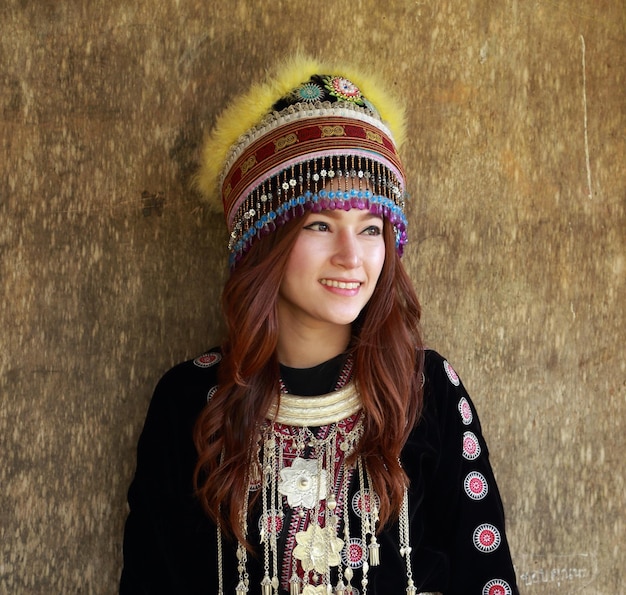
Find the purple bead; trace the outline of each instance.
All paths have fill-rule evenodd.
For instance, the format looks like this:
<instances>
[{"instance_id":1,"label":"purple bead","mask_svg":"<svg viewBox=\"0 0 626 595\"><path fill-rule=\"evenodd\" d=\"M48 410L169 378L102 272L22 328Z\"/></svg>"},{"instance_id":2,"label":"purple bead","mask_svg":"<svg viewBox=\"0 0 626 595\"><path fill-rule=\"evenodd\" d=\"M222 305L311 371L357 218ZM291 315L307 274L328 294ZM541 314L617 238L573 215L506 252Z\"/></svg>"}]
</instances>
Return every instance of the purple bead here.
<instances>
[{"instance_id":1,"label":"purple bead","mask_svg":"<svg viewBox=\"0 0 626 595\"><path fill-rule=\"evenodd\" d=\"M355 197L353 197L350 201L352 208L360 208L358 199Z\"/></svg>"},{"instance_id":2,"label":"purple bead","mask_svg":"<svg viewBox=\"0 0 626 595\"><path fill-rule=\"evenodd\" d=\"M342 206L343 210L347 212L348 211L352 208L351 202L349 201L344 201Z\"/></svg>"}]
</instances>

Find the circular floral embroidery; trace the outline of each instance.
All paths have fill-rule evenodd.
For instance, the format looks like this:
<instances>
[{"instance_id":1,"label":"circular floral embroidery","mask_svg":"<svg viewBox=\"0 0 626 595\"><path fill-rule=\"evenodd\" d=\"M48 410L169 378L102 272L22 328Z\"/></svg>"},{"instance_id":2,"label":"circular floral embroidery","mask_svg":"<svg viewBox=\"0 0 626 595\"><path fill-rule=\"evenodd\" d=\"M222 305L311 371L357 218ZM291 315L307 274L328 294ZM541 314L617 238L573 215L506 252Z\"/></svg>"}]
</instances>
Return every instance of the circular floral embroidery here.
<instances>
[{"instance_id":1,"label":"circular floral embroidery","mask_svg":"<svg viewBox=\"0 0 626 595\"><path fill-rule=\"evenodd\" d=\"M345 545L341 553L341 555L344 565L349 566L354 569L362 567L363 563L367 560L367 549L360 538L351 538Z\"/></svg>"},{"instance_id":2,"label":"circular floral embroidery","mask_svg":"<svg viewBox=\"0 0 626 595\"><path fill-rule=\"evenodd\" d=\"M321 101L324 97L325 94L321 86L315 83L307 82L300 87L295 91L296 99L308 103L313 103L317 101Z\"/></svg>"},{"instance_id":3,"label":"circular floral embroidery","mask_svg":"<svg viewBox=\"0 0 626 595\"><path fill-rule=\"evenodd\" d=\"M490 524L482 524L475 529L473 536L473 541L476 548L483 553L488 553L492 552L498 548L501 542L501 538L500 533L496 527Z\"/></svg>"},{"instance_id":4,"label":"circular floral embroidery","mask_svg":"<svg viewBox=\"0 0 626 595\"><path fill-rule=\"evenodd\" d=\"M449 379L451 383L455 386L460 386L460 380L457 374L453 368L446 359L443 363L445 372Z\"/></svg>"},{"instance_id":5,"label":"circular floral embroidery","mask_svg":"<svg viewBox=\"0 0 626 595\"><path fill-rule=\"evenodd\" d=\"M464 481L464 488L467 495L474 500L481 500L488 494L488 486L485 478L480 472L471 472L466 477Z\"/></svg>"},{"instance_id":6,"label":"circular floral embroidery","mask_svg":"<svg viewBox=\"0 0 626 595\"><path fill-rule=\"evenodd\" d=\"M260 532L262 542L265 535L270 535L274 529L277 535L281 532L283 525L283 515L282 511L277 511L272 509L267 511L268 512L259 518L259 534Z\"/></svg>"},{"instance_id":7,"label":"circular floral embroidery","mask_svg":"<svg viewBox=\"0 0 626 595\"><path fill-rule=\"evenodd\" d=\"M327 483L327 473L325 469L318 475L318 461L315 459L308 460L297 457L293 462L292 467L284 468L280 471L280 480L278 484L278 491L287 497L288 504L292 507L296 507L301 505L309 509L314 508L318 502L326 497Z\"/></svg>"},{"instance_id":8,"label":"circular floral embroidery","mask_svg":"<svg viewBox=\"0 0 626 595\"><path fill-rule=\"evenodd\" d=\"M464 458L468 460L474 460L479 457L481 452L481 448L477 438L473 432L468 431L463 434L463 448L462 453Z\"/></svg>"},{"instance_id":9,"label":"circular floral embroidery","mask_svg":"<svg viewBox=\"0 0 626 595\"><path fill-rule=\"evenodd\" d=\"M360 490L355 493L352 499L352 508L354 512L359 518L362 516L362 512L371 513L371 499L373 493L374 503L378 510L380 506L380 500L376 493L372 492L368 489L367 489L362 492Z\"/></svg>"},{"instance_id":10,"label":"circular floral embroidery","mask_svg":"<svg viewBox=\"0 0 626 595\"><path fill-rule=\"evenodd\" d=\"M206 368L211 367L220 362L222 358L220 353L212 352L203 354L203 355L195 359L193 363L197 366L201 368Z\"/></svg>"},{"instance_id":11,"label":"circular floral embroidery","mask_svg":"<svg viewBox=\"0 0 626 595\"><path fill-rule=\"evenodd\" d=\"M208 391L207 396L207 402L209 402L213 396L214 396L218 389L218 385L214 386Z\"/></svg>"},{"instance_id":12,"label":"circular floral embroidery","mask_svg":"<svg viewBox=\"0 0 626 595\"><path fill-rule=\"evenodd\" d=\"M493 579L488 582L483 588L482 595L512 595L512 590L508 583L501 579Z\"/></svg>"},{"instance_id":13,"label":"circular floral embroidery","mask_svg":"<svg viewBox=\"0 0 626 595\"><path fill-rule=\"evenodd\" d=\"M331 95L341 100L353 102L359 105L363 105L363 102L361 92L356 85L346 78L336 76L338 77L326 77L324 81L326 88Z\"/></svg>"},{"instance_id":14,"label":"circular floral embroidery","mask_svg":"<svg viewBox=\"0 0 626 595\"><path fill-rule=\"evenodd\" d=\"M470 404L464 396L459 400L458 409L461 415L463 423L467 425L471 424L473 420L473 415Z\"/></svg>"}]
</instances>

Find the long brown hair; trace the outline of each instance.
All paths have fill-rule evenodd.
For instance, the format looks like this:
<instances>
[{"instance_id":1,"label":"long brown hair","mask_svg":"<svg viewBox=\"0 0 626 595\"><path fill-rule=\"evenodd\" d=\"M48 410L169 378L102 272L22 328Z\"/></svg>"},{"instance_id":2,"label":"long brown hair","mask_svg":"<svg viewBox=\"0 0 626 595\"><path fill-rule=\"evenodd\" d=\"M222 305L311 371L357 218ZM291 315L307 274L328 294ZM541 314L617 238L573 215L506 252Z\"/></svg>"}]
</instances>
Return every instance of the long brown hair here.
<instances>
[{"instance_id":1,"label":"long brown hair","mask_svg":"<svg viewBox=\"0 0 626 595\"><path fill-rule=\"evenodd\" d=\"M218 374L219 388L196 421L194 439L198 454L194 477L198 497L209 516L220 525L223 531L247 543L242 531L241 507L247 498L251 457L256 448L257 431L274 399L279 395L279 366L276 354L278 337L277 296L290 251L302 227L302 218L296 218L252 246L248 253L232 272L224 287L222 305L227 326L227 337L222 346L223 357ZM396 251L393 227L385 218L383 226L386 254L383 269L372 297L353 325L353 337L350 348L354 361L354 377L361 398L365 424L364 433L352 458L363 457L380 500L380 527L396 516L400 510L404 488L408 480L399 463L401 450L421 411L423 351L419 328L420 306L410 280Z\"/></svg>"}]
</instances>

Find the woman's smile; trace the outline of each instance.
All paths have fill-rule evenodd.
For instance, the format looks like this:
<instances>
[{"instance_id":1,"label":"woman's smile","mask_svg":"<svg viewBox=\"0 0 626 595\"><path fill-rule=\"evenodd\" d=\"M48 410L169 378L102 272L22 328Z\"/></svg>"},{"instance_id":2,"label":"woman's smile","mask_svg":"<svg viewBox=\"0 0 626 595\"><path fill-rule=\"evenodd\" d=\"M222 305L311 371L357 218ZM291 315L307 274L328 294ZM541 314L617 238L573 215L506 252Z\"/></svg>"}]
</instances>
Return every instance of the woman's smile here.
<instances>
[{"instance_id":1,"label":"woman's smile","mask_svg":"<svg viewBox=\"0 0 626 595\"><path fill-rule=\"evenodd\" d=\"M361 282L357 281L346 281L330 279L321 279L320 283L325 286L332 289L355 290L361 286Z\"/></svg>"}]
</instances>

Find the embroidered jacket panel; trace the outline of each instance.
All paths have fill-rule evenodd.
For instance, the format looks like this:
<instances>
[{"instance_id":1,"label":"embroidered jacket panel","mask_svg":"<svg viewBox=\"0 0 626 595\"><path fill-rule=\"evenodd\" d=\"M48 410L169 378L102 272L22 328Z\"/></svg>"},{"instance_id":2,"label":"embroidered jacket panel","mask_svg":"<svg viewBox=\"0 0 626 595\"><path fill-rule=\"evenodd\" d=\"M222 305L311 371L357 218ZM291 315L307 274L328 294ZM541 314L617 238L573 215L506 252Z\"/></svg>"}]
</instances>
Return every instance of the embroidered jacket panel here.
<instances>
[{"instance_id":1,"label":"embroidered jacket panel","mask_svg":"<svg viewBox=\"0 0 626 595\"><path fill-rule=\"evenodd\" d=\"M426 353L423 415L403 449L402 462L410 478L409 507L413 578L418 591L440 592L447 595L515 595L518 591L505 531L503 508L476 410L462 383L448 362L430 349ZM124 533L124 563L120 586L120 594L160 593L217 594L218 559L216 529L193 496L192 476L197 456L191 437L194 423L215 387L220 356L216 349L196 359L179 365L164 375L154 393L138 445L136 473L128 493L130 511ZM379 533L380 565L369 569L367 592L371 595L403 594L406 589L406 565L399 551L399 530L397 522ZM225 594L234 593L238 578L234 544L224 541L223 568ZM263 555L260 547L258 556L248 556L251 593L259 593L263 572ZM259 543L258 523L250 523L250 540ZM360 572L357 568L352 584L360 590ZM350 522L355 526L359 522L352 512ZM358 486L352 485L350 499Z\"/></svg>"}]
</instances>

